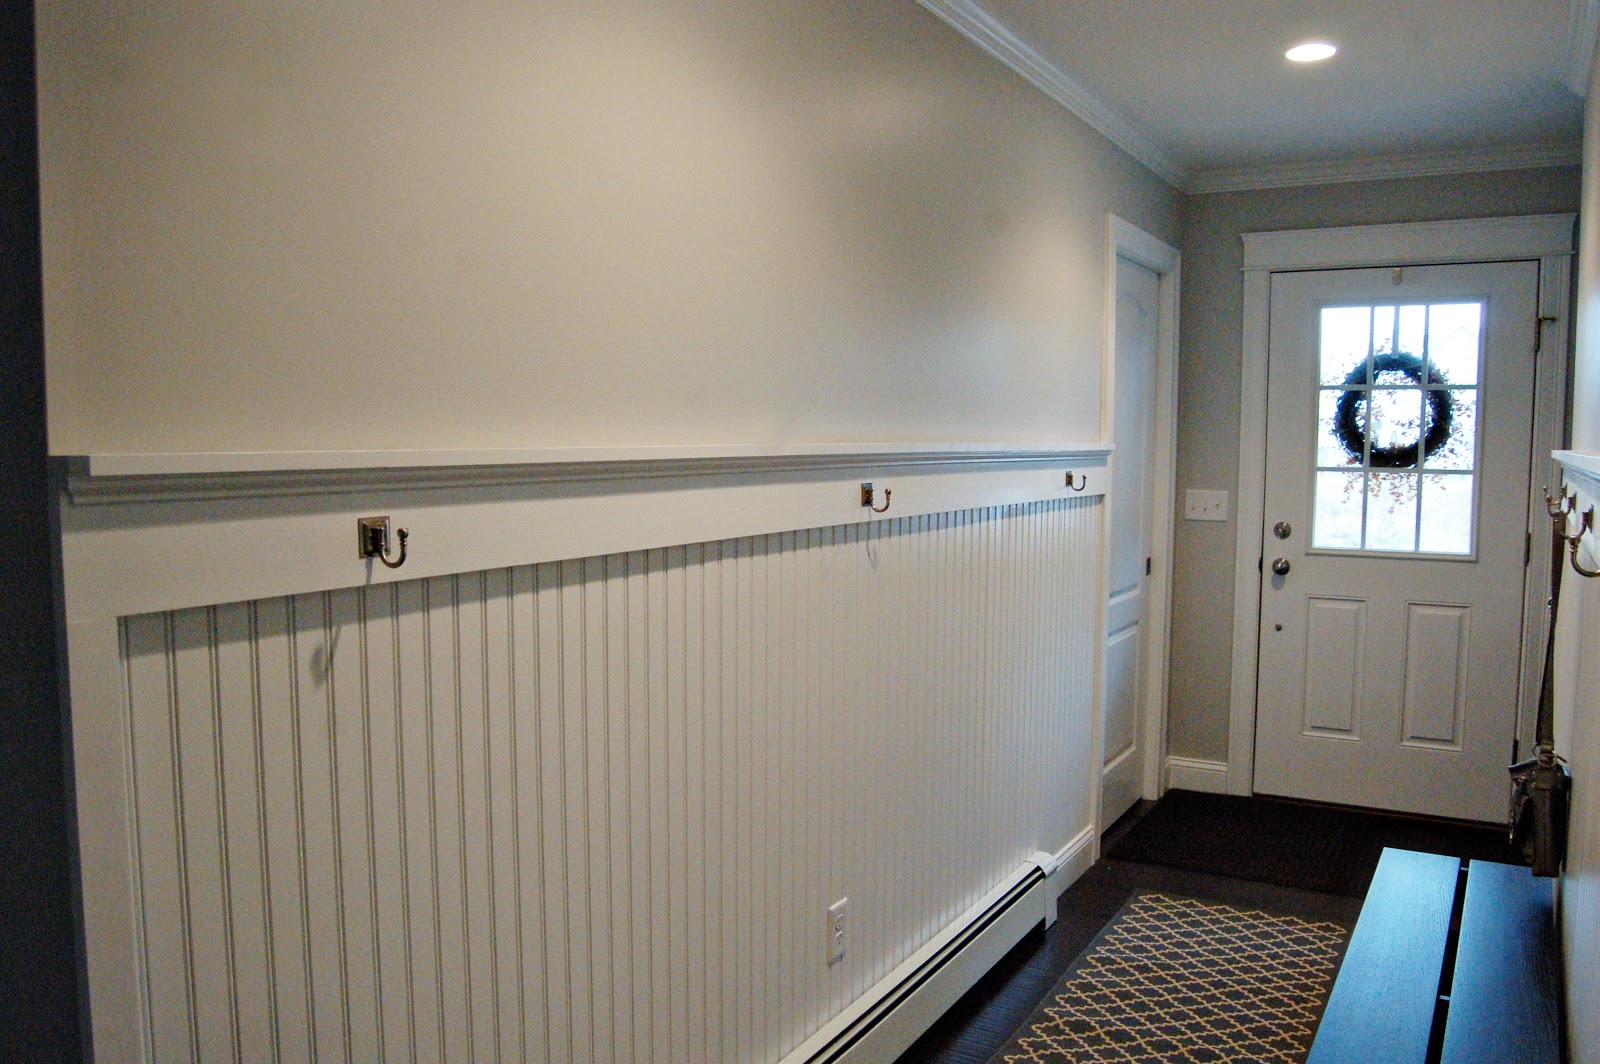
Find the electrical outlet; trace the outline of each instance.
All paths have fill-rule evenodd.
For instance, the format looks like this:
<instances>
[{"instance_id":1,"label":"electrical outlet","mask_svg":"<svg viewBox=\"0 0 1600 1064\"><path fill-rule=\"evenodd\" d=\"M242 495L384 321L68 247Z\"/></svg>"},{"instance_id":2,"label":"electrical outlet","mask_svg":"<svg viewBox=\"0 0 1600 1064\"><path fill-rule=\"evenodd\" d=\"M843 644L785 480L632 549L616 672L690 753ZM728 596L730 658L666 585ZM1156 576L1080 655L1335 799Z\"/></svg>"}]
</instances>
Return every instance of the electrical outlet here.
<instances>
[{"instance_id":1,"label":"electrical outlet","mask_svg":"<svg viewBox=\"0 0 1600 1064\"><path fill-rule=\"evenodd\" d=\"M846 952L846 939L848 898L841 898L827 909L827 963L830 967L842 961Z\"/></svg>"},{"instance_id":2,"label":"electrical outlet","mask_svg":"<svg viewBox=\"0 0 1600 1064\"><path fill-rule=\"evenodd\" d=\"M1185 519L1190 520L1225 522L1228 518L1228 501L1229 493L1225 490L1210 490L1188 489L1185 493Z\"/></svg>"}]
</instances>

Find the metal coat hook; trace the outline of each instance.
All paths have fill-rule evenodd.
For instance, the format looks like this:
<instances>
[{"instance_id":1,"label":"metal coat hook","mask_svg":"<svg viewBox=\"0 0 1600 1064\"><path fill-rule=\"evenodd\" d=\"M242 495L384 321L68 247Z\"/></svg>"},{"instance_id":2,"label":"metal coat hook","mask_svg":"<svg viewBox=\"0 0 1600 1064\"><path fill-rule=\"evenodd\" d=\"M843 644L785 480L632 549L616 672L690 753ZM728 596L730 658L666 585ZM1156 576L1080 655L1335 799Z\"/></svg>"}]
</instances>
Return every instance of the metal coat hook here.
<instances>
[{"instance_id":1,"label":"metal coat hook","mask_svg":"<svg viewBox=\"0 0 1600 1064\"><path fill-rule=\"evenodd\" d=\"M407 555L407 544L409 533L406 528L400 528L395 533L399 546L399 556L392 562L389 557L390 539L390 519L388 515L358 519L358 556L363 559L376 559L389 569L397 569L405 563Z\"/></svg>"},{"instance_id":2,"label":"metal coat hook","mask_svg":"<svg viewBox=\"0 0 1600 1064\"><path fill-rule=\"evenodd\" d=\"M884 489L883 496L883 504L881 508L875 505L875 495L874 488L871 482L862 482L861 487L861 505L870 509L876 513L885 513L890 509L892 489Z\"/></svg>"},{"instance_id":3,"label":"metal coat hook","mask_svg":"<svg viewBox=\"0 0 1600 1064\"><path fill-rule=\"evenodd\" d=\"M1587 568L1578 561L1580 543L1586 533L1592 532L1594 527L1595 509L1591 506L1582 513L1580 520L1580 532L1576 535L1568 535L1563 531L1563 536L1567 539L1569 547L1569 557L1572 567L1578 574L1587 578L1600 577L1600 568Z\"/></svg>"},{"instance_id":4,"label":"metal coat hook","mask_svg":"<svg viewBox=\"0 0 1600 1064\"><path fill-rule=\"evenodd\" d=\"M1087 487L1087 474L1079 474L1075 480L1073 470L1067 470L1065 476L1066 486L1074 492L1081 492Z\"/></svg>"},{"instance_id":5,"label":"metal coat hook","mask_svg":"<svg viewBox=\"0 0 1600 1064\"><path fill-rule=\"evenodd\" d=\"M1547 512L1552 520L1554 532L1567 543L1569 561L1574 571L1587 578L1600 578L1600 568L1586 568L1578 559L1579 549L1584 536L1593 532L1595 520L1595 509L1592 505L1581 514L1578 533L1574 534L1568 531L1571 515L1576 512L1576 494L1568 489L1563 489L1558 501L1545 489Z\"/></svg>"}]
</instances>

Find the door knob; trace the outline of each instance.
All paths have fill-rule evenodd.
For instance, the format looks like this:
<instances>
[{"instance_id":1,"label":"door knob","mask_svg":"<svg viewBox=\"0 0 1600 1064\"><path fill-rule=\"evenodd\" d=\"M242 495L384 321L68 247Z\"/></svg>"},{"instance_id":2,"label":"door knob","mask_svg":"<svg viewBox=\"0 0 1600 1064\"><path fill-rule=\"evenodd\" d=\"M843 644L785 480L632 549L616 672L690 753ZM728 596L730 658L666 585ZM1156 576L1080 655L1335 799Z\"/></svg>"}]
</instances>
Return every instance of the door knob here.
<instances>
[{"instance_id":1,"label":"door knob","mask_svg":"<svg viewBox=\"0 0 1600 1064\"><path fill-rule=\"evenodd\" d=\"M1273 573L1280 576L1287 575L1290 571L1291 565L1288 559L1280 557L1271 562L1271 568Z\"/></svg>"}]
</instances>

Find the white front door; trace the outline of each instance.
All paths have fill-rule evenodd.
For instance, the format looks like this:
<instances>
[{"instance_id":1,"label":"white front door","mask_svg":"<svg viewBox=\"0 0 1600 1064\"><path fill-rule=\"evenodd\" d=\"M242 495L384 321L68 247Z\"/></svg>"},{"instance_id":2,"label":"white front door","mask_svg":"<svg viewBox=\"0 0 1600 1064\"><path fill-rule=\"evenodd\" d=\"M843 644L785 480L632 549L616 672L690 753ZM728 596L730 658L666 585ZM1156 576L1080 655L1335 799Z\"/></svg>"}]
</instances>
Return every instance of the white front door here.
<instances>
[{"instance_id":1,"label":"white front door","mask_svg":"<svg viewBox=\"0 0 1600 1064\"><path fill-rule=\"evenodd\" d=\"M1503 820L1517 706L1537 315L1538 262L1275 273L1271 288L1265 514L1254 790L1261 793L1481 821Z\"/></svg>"},{"instance_id":2,"label":"white front door","mask_svg":"<svg viewBox=\"0 0 1600 1064\"><path fill-rule=\"evenodd\" d=\"M1145 636L1150 545L1150 489L1154 423L1160 277L1153 271L1119 257L1116 262L1116 317L1112 436L1112 488L1107 504L1108 583L1106 669L1102 715L1103 757L1100 825L1108 827L1140 798L1143 764L1140 743L1140 723L1145 717L1140 699L1145 690L1147 643Z\"/></svg>"}]
</instances>

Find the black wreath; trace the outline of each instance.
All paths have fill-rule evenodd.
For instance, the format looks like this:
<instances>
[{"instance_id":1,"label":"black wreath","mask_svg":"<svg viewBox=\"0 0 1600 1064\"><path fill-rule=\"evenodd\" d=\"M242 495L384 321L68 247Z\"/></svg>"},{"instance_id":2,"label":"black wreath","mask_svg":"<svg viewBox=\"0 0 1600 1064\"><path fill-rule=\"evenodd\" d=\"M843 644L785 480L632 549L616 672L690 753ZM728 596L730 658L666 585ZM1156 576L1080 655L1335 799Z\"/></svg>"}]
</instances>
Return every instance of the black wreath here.
<instances>
[{"instance_id":1,"label":"black wreath","mask_svg":"<svg viewBox=\"0 0 1600 1064\"><path fill-rule=\"evenodd\" d=\"M1368 383L1367 367L1364 363L1351 371L1342 382L1345 387L1337 403L1333 428L1336 438L1347 453L1359 461L1363 456L1366 434L1358 419L1361 399L1371 393L1352 387ZM1430 413L1428 430L1422 441L1423 457L1431 457L1445 445L1450 436L1453 418L1453 403L1447 391L1430 388L1425 392ZM1420 358L1402 352L1375 356L1371 362L1371 379L1375 383L1379 372L1397 371L1419 385L1423 378L1423 363ZM1368 466L1375 468L1408 468L1418 465L1417 442L1391 447L1372 447L1368 456ZM1436 368L1430 367L1427 375L1429 386L1447 383Z\"/></svg>"}]
</instances>

